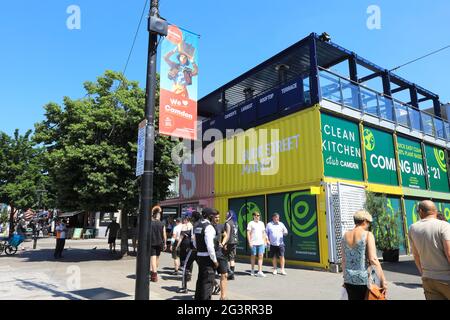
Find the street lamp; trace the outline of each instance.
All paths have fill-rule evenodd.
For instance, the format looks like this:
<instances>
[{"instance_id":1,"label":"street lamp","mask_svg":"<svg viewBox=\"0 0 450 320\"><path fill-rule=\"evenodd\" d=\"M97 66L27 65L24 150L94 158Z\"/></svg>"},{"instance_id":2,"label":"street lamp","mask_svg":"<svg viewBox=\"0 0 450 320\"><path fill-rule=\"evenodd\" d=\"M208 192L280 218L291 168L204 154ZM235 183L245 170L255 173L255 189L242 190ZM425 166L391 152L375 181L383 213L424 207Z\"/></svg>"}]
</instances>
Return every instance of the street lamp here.
<instances>
[{"instance_id":1,"label":"street lamp","mask_svg":"<svg viewBox=\"0 0 450 320\"><path fill-rule=\"evenodd\" d=\"M151 229L150 208L152 204L153 188L153 177L154 145L155 133L154 125L156 82L156 57L158 36L163 36L167 35L168 26L167 22L159 17L159 0L152 0L151 3L148 24L149 38L146 85L146 104L145 109L146 129L144 166L144 170L141 187L141 196L139 226L138 249L136 267L135 300L149 300L149 275L150 263L149 250L151 246Z\"/></svg>"}]
</instances>

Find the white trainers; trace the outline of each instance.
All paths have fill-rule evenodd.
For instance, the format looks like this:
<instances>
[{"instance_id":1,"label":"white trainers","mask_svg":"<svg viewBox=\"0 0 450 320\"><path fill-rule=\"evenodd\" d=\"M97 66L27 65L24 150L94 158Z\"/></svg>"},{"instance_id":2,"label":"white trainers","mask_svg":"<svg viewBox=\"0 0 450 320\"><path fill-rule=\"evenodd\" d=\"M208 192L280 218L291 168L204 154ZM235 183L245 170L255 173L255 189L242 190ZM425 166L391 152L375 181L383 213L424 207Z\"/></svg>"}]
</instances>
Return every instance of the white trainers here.
<instances>
[{"instance_id":1,"label":"white trainers","mask_svg":"<svg viewBox=\"0 0 450 320\"><path fill-rule=\"evenodd\" d=\"M278 271L277 273L277 269L274 269L272 273L273 275L277 275Z\"/></svg>"},{"instance_id":2,"label":"white trainers","mask_svg":"<svg viewBox=\"0 0 450 320\"><path fill-rule=\"evenodd\" d=\"M282 270L281 270L280 274L283 275L287 275L287 274L284 269Z\"/></svg>"},{"instance_id":3,"label":"white trainers","mask_svg":"<svg viewBox=\"0 0 450 320\"><path fill-rule=\"evenodd\" d=\"M266 277L266 275L262 272L258 272L257 275L257 277Z\"/></svg>"},{"instance_id":4,"label":"white trainers","mask_svg":"<svg viewBox=\"0 0 450 320\"><path fill-rule=\"evenodd\" d=\"M250 275L253 276L255 276L255 271L253 270L252 269Z\"/></svg>"}]
</instances>

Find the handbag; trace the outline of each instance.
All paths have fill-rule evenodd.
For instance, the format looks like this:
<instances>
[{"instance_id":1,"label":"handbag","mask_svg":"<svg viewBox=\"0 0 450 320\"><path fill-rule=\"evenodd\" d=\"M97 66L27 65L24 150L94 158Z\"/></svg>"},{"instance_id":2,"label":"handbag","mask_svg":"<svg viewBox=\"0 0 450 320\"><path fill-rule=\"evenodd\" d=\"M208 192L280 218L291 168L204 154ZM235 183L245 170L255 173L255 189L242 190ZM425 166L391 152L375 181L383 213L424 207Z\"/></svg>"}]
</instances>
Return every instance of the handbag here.
<instances>
[{"instance_id":1,"label":"handbag","mask_svg":"<svg viewBox=\"0 0 450 320\"><path fill-rule=\"evenodd\" d=\"M373 284L369 286L371 287L367 289L366 300L387 300L386 297L386 290L379 287L376 285Z\"/></svg>"},{"instance_id":2,"label":"handbag","mask_svg":"<svg viewBox=\"0 0 450 320\"><path fill-rule=\"evenodd\" d=\"M386 290L382 288L380 288L377 284L376 285L372 276L372 268L373 267L369 266L368 271L368 289L366 295L366 299L364 300L387 300L386 295Z\"/></svg>"}]
</instances>

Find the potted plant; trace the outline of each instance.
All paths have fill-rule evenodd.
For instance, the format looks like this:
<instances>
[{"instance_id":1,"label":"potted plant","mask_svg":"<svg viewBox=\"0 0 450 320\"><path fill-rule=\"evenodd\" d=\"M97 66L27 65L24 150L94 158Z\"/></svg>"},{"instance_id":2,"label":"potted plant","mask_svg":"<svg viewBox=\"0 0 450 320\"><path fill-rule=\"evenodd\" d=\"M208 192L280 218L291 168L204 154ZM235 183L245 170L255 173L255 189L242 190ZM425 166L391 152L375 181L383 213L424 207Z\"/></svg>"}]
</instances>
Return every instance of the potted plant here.
<instances>
[{"instance_id":1,"label":"potted plant","mask_svg":"<svg viewBox=\"0 0 450 320\"><path fill-rule=\"evenodd\" d=\"M373 231L377 248L382 251L383 261L392 262L399 262L399 249L401 241L399 212L388 212L387 199L385 195L377 195L367 191L365 208L373 217L373 226L372 231Z\"/></svg>"}]
</instances>

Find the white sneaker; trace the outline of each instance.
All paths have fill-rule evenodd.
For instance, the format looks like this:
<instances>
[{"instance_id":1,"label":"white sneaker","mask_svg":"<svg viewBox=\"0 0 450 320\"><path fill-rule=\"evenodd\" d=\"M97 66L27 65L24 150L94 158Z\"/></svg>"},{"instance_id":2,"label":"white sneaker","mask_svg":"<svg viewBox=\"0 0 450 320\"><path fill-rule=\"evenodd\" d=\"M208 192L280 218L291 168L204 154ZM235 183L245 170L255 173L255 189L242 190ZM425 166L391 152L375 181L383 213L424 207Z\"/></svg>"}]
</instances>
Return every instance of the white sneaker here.
<instances>
[{"instance_id":1,"label":"white sneaker","mask_svg":"<svg viewBox=\"0 0 450 320\"><path fill-rule=\"evenodd\" d=\"M273 275L277 275L278 271L277 273L277 269L274 269L272 273Z\"/></svg>"},{"instance_id":2,"label":"white sneaker","mask_svg":"<svg viewBox=\"0 0 450 320\"><path fill-rule=\"evenodd\" d=\"M266 277L266 275L262 272L258 272L257 275L257 277Z\"/></svg>"},{"instance_id":3,"label":"white sneaker","mask_svg":"<svg viewBox=\"0 0 450 320\"><path fill-rule=\"evenodd\" d=\"M284 271L286 270L281 270L280 274L282 275L286 275L288 274Z\"/></svg>"},{"instance_id":4,"label":"white sneaker","mask_svg":"<svg viewBox=\"0 0 450 320\"><path fill-rule=\"evenodd\" d=\"M253 270L252 269L250 275L253 276L255 276L255 271Z\"/></svg>"}]
</instances>

